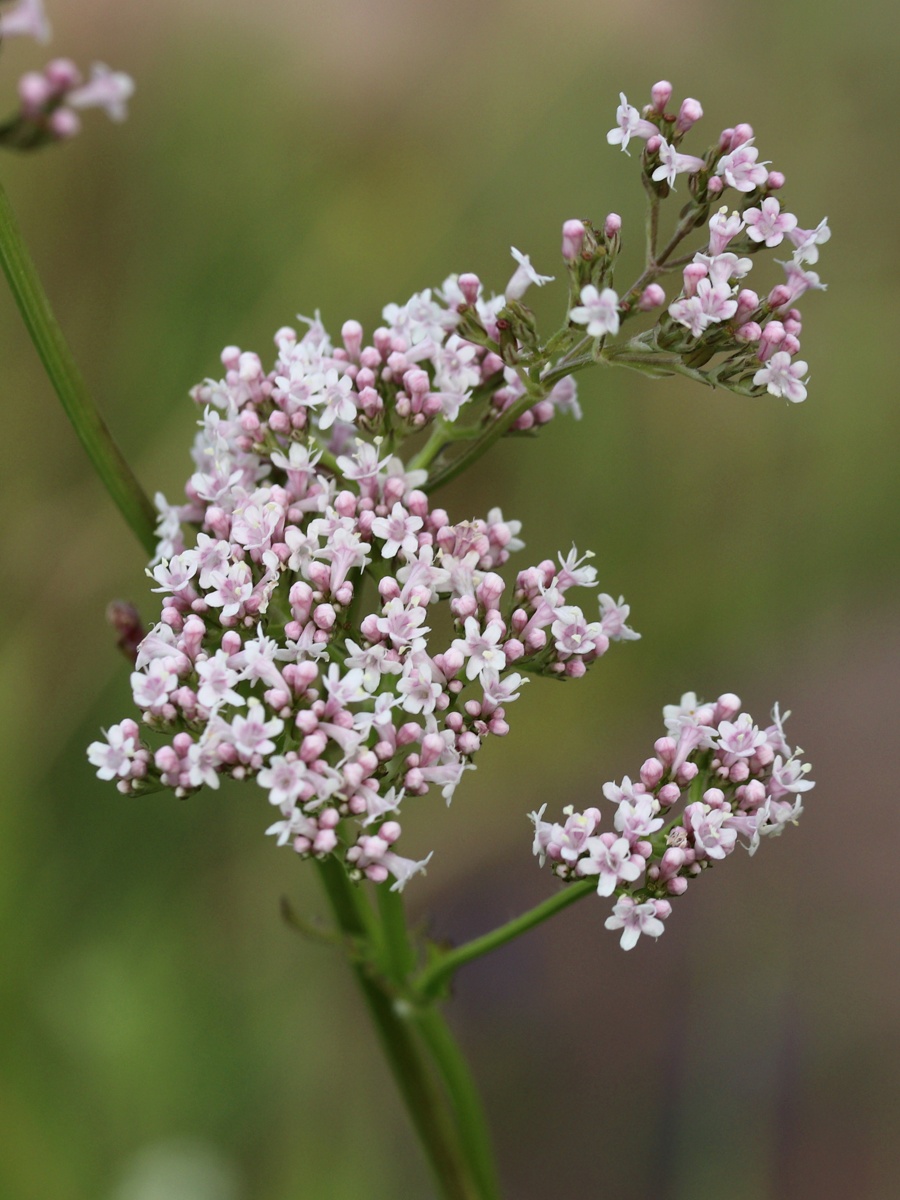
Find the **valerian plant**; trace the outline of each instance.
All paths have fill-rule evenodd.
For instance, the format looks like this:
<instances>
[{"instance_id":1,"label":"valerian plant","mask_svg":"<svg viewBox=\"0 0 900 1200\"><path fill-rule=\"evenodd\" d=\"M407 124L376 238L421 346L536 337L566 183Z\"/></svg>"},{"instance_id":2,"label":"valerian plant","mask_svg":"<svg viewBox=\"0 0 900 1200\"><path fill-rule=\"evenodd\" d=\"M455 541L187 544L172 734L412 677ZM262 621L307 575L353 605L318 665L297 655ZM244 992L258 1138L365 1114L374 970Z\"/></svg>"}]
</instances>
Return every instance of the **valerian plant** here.
<instances>
[{"instance_id":1,"label":"valerian plant","mask_svg":"<svg viewBox=\"0 0 900 1200\"><path fill-rule=\"evenodd\" d=\"M558 822L532 812L534 854L566 885L533 910L465 945L449 948L410 937L400 892L433 859L401 853L402 813L433 788L449 803L487 738L505 736L513 703L534 677L577 680L615 644L636 639L626 601L601 590L592 613L582 597L599 582L590 555L574 548L506 575L507 566L523 549L520 524L495 507L482 516L449 514L433 497L506 435L535 435L559 413L579 417L575 375L599 363L658 376L677 374L751 398L806 399L807 364L799 359L800 297L823 286L812 268L829 233L826 221L806 229L780 200L785 177L760 160L749 125L726 129L698 155L680 148L703 111L692 98L670 112L671 85L660 81L641 112L622 98L608 142L635 156L647 202L644 268L625 286L617 275L624 225L618 214L566 220L561 231L566 290L559 328L542 333L525 301L529 289L553 282L514 248L515 271L501 294L488 294L477 275L463 272L382 311L383 324L369 334L349 319L334 340L317 315L276 331L271 361L232 345L221 353L222 377L206 379L190 393L200 413L184 503L156 496L155 517L87 396L2 196L0 244L4 268L52 380L113 498L153 556L147 573L160 600L159 619L147 633L127 607L115 610L123 646L133 659L132 687L137 713L113 725L87 751L99 777L133 798L168 787L181 797L235 778L256 790L274 810L266 832L318 869L336 919L333 943L346 950L442 1195L460 1200L500 1196L478 1092L438 1009L455 971L593 892L607 899L623 949L662 934L675 897L742 843L750 853L799 817L810 770L788 743L777 704L769 723L755 721L731 692L705 703L689 692L664 709L665 731L635 777L605 783L597 807L563 810ZM116 116L132 88L128 78L103 70L86 86L56 63L20 85L21 112L0 130L0 140L21 150L66 136L89 88ZM23 0L0 17L3 34L47 32L40 0ZM757 257L781 247L783 278L762 294L745 285ZM674 194L680 202L667 239L662 237L661 209Z\"/></svg>"}]
</instances>

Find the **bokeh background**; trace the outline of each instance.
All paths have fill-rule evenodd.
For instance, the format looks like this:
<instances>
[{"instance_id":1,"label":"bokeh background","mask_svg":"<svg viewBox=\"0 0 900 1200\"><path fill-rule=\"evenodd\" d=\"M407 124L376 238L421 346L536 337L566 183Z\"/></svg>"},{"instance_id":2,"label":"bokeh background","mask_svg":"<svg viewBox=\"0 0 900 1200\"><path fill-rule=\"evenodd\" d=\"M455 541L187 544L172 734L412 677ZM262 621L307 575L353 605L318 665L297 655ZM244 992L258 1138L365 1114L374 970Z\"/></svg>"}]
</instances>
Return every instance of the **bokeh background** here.
<instances>
[{"instance_id":1,"label":"bokeh background","mask_svg":"<svg viewBox=\"0 0 900 1200\"><path fill-rule=\"evenodd\" d=\"M889 1200L897 1195L900 1076L897 845L897 325L896 6L690 0L683 4L518 0L339 0L51 1L56 52L129 70L138 86L127 126L112 128L98 115L74 145L0 165L49 291L87 377L146 487L176 498L186 477L195 411L185 395L230 342L268 354L275 328L318 307L333 331L351 314L372 329L384 304L468 269L499 291L511 272L510 243L530 252L542 272L557 270L561 220L620 211L635 263L644 212L634 163L604 144L621 88L638 104L663 76L707 110L694 142L749 119L765 157L787 173L789 205L809 226L827 214L835 234L819 265L830 290L803 303L811 398L797 407L610 371L582 377L583 422L556 421L539 440L502 445L444 499L458 520L497 505L524 522L529 563L574 543L596 550L603 589L626 594L644 640L615 649L583 682L534 682L514 708L510 738L488 746L448 812L437 798L410 810L406 845L436 857L407 897L435 934L462 940L539 901L554 885L531 857L528 810L593 802L603 780L634 772L661 730L659 708L682 693L736 690L760 716L778 699L819 780L799 829L703 879L677 906L664 938L624 956L591 900L460 976L451 1019L477 1064L510 1200L569 1195L668 1200ZM310 914L323 909L310 871L261 836L270 816L258 788L128 803L91 775L83 751L98 729L130 712L128 670L103 619L110 598L133 598L152 617L142 555L101 491L41 372L5 289L0 288L0 395L3 411L0 888L0 1195L18 1200L427 1200L428 1178L342 962L291 933L277 917L282 894ZM0 58L4 97L44 50L16 42Z\"/></svg>"}]
</instances>

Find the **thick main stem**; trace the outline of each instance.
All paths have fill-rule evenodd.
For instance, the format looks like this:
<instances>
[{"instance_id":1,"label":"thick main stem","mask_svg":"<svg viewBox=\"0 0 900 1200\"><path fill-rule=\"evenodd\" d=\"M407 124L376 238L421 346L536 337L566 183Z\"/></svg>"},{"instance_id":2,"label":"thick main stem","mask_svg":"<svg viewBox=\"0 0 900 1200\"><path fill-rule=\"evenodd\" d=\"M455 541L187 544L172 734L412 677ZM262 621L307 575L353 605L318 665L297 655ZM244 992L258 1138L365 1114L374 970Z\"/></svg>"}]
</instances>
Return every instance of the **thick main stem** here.
<instances>
[{"instance_id":1,"label":"thick main stem","mask_svg":"<svg viewBox=\"0 0 900 1200\"><path fill-rule=\"evenodd\" d=\"M485 1200L499 1200L500 1194L488 1125L479 1094L468 1065L446 1021L432 1000L423 1002L413 995L411 1015L439 1073L450 1099L463 1150ZM415 966L416 955L410 939L402 897L383 886L377 889L384 942L384 956L386 967L396 981L408 990L410 976Z\"/></svg>"},{"instance_id":2,"label":"thick main stem","mask_svg":"<svg viewBox=\"0 0 900 1200\"><path fill-rule=\"evenodd\" d=\"M50 305L20 231L6 193L0 183L0 263L36 350L65 411L101 480L126 521L150 556L155 552L155 510L118 447L92 399Z\"/></svg>"},{"instance_id":3,"label":"thick main stem","mask_svg":"<svg viewBox=\"0 0 900 1200\"><path fill-rule=\"evenodd\" d=\"M432 1079L422 1056L408 1019L401 1015L403 1002L396 1002L388 989L373 975L370 964L360 961L353 963L354 973L411 1120L428 1158L441 1196L448 1200L487 1200L486 1194L476 1184L461 1147L458 1135L443 1095ZM343 932L352 938L364 938L371 944L375 932L371 915L348 879L342 865L335 860L317 861L318 869L335 916Z\"/></svg>"}]
</instances>

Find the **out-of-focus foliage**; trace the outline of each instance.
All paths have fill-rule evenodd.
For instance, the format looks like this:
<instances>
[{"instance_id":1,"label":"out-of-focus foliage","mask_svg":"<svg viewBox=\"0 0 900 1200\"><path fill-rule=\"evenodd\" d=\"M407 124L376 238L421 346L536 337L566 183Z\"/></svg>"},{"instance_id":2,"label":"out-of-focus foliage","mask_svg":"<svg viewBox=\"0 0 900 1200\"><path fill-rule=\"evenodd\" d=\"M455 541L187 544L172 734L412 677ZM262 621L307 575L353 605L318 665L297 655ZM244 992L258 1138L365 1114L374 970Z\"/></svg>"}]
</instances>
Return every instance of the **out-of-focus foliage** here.
<instances>
[{"instance_id":1,"label":"out-of-focus foliage","mask_svg":"<svg viewBox=\"0 0 900 1200\"><path fill-rule=\"evenodd\" d=\"M93 4L54 5L55 53L109 61L138 80L129 124L113 129L96 120L75 144L0 168L83 369L148 488L176 497L186 476L194 416L186 388L216 370L224 344L268 352L272 330L317 306L331 329L353 315L371 330L383 304L468 269L499 290L510 273L509 244L530 252L539 271L557 271L561 220L619 210L637 263L643 214L635 163L604 144L621 88L636 104L659 76L705 105L697 143L741 119L754 123L763 156L789 176L785 196L807 226L828 215L835 233L819 264L830 291L805 299L803 349L813 375L807 404L752 401L609 370L583 379L581 425L558 420L537 440L505 444L444 499L458 519L500 502L538 556L575 543L597 550L603 585L625 593L644 641L617 649L584 682L532 684L512 711L512 735L487 752L448 813L438 801L407 822L411 850L437 850L427 878L408 893L438 935L469 937L542 897L548 885L530 855L529 809L591 802L601 780L636 770L659 731L659 708L685 690L740 692L753 712L780 698L820 781L798 831L692 888L662 943L623 957L591 902L461 976L454 1013L498 1128L503 1174L515 1199L580 1192L675 1200L886 1199L896 1180L898 977L891 796L896 740L897 438L895 157L885 149L895 109L896 8L885 0L864 0L850 13L803 2L652 4L414 4L409 1ZM280 894L312 913L320 907L309 871L261 837L269 816L261 789L126 802L91 776L82 747L128 707L128 674L102 618L110 597L149 604L141 554L101 493L39 370L7 294L0 294L4 618L0 662L4 782L0 807L0 1194L23 1200L330 1200L428 1195L424 1172L342 964L278 922ZM17 42L0 56L4 93L41 50Z\"/></svg>"}]
</instances>

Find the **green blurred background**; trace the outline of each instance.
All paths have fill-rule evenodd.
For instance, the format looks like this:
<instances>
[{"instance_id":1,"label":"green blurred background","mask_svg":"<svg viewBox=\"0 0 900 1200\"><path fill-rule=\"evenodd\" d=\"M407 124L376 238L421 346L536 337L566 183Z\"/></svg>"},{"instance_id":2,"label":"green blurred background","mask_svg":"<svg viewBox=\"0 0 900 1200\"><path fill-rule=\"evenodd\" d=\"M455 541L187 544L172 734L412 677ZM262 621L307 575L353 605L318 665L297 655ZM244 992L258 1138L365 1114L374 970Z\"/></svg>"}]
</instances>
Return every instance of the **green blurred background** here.
<instances>
[{"instance_id":1,"label":"green blurred background","mask_svg":"<svg viewBox=\"0 0 900 1200\"><path fill-rule=\"evenodd\" d=\"M635 771L660 731L660 707L686 691L737 691L757 715L779 698L819 780L799 829L710 875L678 904L664 939L624 956L591 901L460 976L451 1019L477 1064L510 1200L569 1195L671 1200L890 1200L898 1194L898 889L895 879L897 719L897 325L896 6L690 0L686 3L487 2L158 0L51 3L55 52L128 70L138 83L129 123L119 130L97 116L74 145L0 165L46 284L92 388L148 490L180 495L196 415L186 395L230 342L268 357L275 328L318 307L334 333L349 315L373 329L383 304L468 269L499 291L511 272L510 243L531 253L539 271L557 271L561 220L620 211L635 256L644 212L635 163L604 144L621 88L638 104L659 76L705 105L694 146L741 119L754 123L763 155L788 175L787 201L808 226L827 214L835 234L818 267L830 290L803 303L811 398L796 408L613 371L583 377L583 422L556 421L538 441L506 444L443 499L458 520L497 505L524 522L527 563L575 543L596 550L603 589L626 595L644 640L614 651L581 683L534 682L513 710L511 737L488 746L448 812L437 798L409 808L406 846L436 858L407 897L435 934L462 940L520 911L553 888L530 855L529 809L594 802L601 781ZM312 914L322 909L310 871L262 837L269 813L258 788L127 803L87 768L84 745L130 710L128 672L103 618L111 597L134 599L152 617L141 553L101 492L46 383L5 289L0 289L3 449L0 874L0 1197L23 1200L426 1200L431 1187L342 962L291 934L277 917L281 894ZM16 42L0 60L4 97L44 51Z\"/></svg>"}]
</instances>

